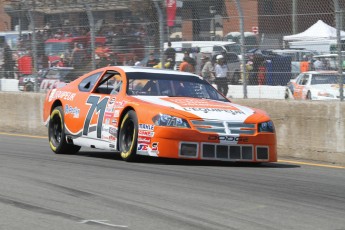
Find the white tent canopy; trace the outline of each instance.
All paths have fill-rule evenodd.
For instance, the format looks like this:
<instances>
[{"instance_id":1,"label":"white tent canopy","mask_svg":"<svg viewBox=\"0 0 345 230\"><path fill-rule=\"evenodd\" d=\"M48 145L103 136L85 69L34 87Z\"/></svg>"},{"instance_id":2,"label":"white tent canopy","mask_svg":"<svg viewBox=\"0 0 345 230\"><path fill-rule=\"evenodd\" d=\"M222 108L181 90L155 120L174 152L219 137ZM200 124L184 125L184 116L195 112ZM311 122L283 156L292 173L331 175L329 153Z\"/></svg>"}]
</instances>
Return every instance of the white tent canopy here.
<instances>
[{"instance_id":1,"label":"white tent canopy","mask_svg":"<svg viewBox=\"0 0 345 230\"><path fill-rule=\"evenodd\" d=\"M316 23L303 32L297 34L285 36L283 37L284 41L304 41L309 40L332 39L336 39L337 37L337 29L325 23L321 20L318 20ZM344 31L340 31L340 36L345 39L345 33Z\"/></svg>"}]
</instances>

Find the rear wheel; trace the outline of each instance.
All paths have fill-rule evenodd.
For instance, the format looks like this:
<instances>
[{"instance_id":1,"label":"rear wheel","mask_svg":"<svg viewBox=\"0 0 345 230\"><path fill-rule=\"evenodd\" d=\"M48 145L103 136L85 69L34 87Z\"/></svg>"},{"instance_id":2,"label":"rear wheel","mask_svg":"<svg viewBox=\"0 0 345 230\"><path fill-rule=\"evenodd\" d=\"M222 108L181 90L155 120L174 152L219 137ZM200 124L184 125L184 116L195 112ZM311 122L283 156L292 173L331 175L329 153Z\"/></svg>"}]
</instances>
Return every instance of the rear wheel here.
<instances>
[{"instance_id":1,"label":"rear wheel","mask_svg":"<svg viewBox=\"0 0 345 230\"><path fill-rule=\"evenodd\" d=\"M24 87L24 91L28 91L29 92L34 91L34 87L33 83L27 83Z\"/></svg>"},{"instance_id":2,"label":"rear wheel","mask_svg":"<svg viewBox=\"0 0 345 230\"><path fill-rule=\"evenodd\" d=\"M80 149L82 147L71 144L67 144L66 137L64 129L64 120L63 111L61 106L57 106L59 107L54 108L50 116L48 131L49 140L50 146L53 152L57 154L73 154L77 153Z\"/></svg>"},{"instance_id":3,"label":"rear wheel","mask_svg":"<svg viewBox=\"0 0 345 230\"><path fill-rule=\"evenodd\" d=\"M132 110L128 112L127 112L123 119L122 123L121 124L119 136L119 151L120 149L122 159L129 162L134 161L137 155L136 153L137 149L138 126L138 121L136 113Z\"/></svg>"}]
</instances>

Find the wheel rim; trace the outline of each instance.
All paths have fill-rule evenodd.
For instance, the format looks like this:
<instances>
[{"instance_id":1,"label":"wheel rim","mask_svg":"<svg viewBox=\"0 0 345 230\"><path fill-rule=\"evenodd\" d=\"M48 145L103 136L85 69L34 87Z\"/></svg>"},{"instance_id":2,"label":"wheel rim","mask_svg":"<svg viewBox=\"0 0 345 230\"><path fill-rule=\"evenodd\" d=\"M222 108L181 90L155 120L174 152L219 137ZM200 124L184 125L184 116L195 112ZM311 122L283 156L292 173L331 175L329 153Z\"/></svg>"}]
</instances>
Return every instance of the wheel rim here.
<instances>
[{"instance_id":1,"label":"wheel rim","mask_svg":"<svg viewBox=\"0 0 345 230\"><path fill-rule=\"evenodd\" d=\"M122 137L121 144L123 152L127 152L130 151L133 142L134 130L134 123L130 121L126 122L124 131Z\"/></svg>"}]
</instances>

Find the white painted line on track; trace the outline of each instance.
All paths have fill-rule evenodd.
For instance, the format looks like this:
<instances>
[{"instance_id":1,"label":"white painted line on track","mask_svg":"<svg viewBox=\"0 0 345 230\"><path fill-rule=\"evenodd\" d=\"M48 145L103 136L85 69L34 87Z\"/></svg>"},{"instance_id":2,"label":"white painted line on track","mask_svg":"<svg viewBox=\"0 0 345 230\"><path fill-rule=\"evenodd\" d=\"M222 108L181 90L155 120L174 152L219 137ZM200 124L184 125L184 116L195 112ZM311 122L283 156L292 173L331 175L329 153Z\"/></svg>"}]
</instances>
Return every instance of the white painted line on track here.
<instances>
[{"instance_id":1,"label":"white painted line on track","mask_svg":"<svg viewBox=\"0 0 345 230\"><path fill-rule=\"evenodd\" d=\"M0 132L0 135L13 136L23 137L38 138L43 139L47 139L47 137L43 136L28 135L24 134L15 134L3 132Z\"/></svg>"},{"instance_id":2,"label":"white painted line on track","mask_svg":"<svg viewBox=\"0 0 345 230\"><path fill-rule=\"evenodd\" d=\"M122 225L117 225L106 223L105 222L109 221L107 220L85 220L78 222L84 224L85 224L89 222L95 223L97 224L104 225L112 227L121 228L128 228L128 226Z\"/></svg>"}]
</instances>

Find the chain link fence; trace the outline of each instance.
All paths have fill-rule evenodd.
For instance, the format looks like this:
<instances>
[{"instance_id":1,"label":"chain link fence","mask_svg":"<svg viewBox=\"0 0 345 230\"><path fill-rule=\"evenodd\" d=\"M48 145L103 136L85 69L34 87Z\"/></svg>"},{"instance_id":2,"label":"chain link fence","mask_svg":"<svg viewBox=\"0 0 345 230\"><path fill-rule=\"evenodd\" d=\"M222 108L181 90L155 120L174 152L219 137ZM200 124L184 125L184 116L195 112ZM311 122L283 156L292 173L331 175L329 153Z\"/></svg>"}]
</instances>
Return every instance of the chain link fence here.
<instances>
[{"instance_id":1,"label":"chain link fence","mask_svg":"<svg viewBox=\"0 0 345 230\"><path fill-rule=\"evenodd\" d=\"M208 60L211 68L217 64L217 56L222 54L228 67L227 82L232 90L241 90L241 96L245 98L259 86L282 86L278 89L293 97L298 82L289 82L305 71L316 70L333 70L340 80L343 66L341 52L345 47L341 39L345 39L343 10L345 6L345 0L202 0L90 0L86 1L58 0L17 0L15 1L4 1L3 5L6 13L11 17L11 31L0 32L1 52L0 60L2 77L19 79L25 77L27 81L34 78L34 87L38 90L40 77L47 73L46 69L51 67L70 68L67 75L72 79L93 69L109 65L131 65L154 66L160 63L159 67L179 69L186 55L193 66L192 71L212 82L217 77L214 69L202 70ZM164 53L168 46L168 40L177 53L172 61ZM336 98L342 99L342 84L337 80L331 84L338 84ZM273 88L267 88L273 94L277 93ZM307 97L307 92L302 92L301 97Z\"/></svg>"}]
</instances>

